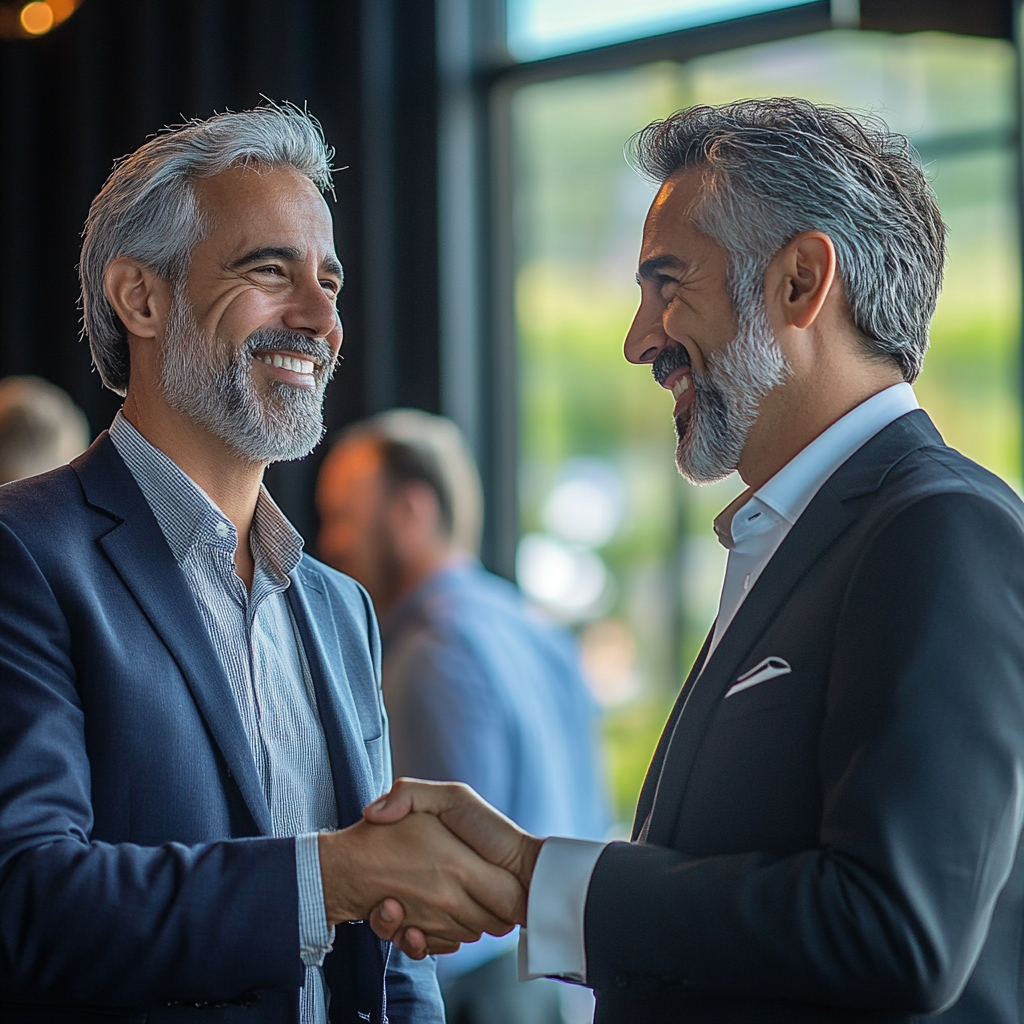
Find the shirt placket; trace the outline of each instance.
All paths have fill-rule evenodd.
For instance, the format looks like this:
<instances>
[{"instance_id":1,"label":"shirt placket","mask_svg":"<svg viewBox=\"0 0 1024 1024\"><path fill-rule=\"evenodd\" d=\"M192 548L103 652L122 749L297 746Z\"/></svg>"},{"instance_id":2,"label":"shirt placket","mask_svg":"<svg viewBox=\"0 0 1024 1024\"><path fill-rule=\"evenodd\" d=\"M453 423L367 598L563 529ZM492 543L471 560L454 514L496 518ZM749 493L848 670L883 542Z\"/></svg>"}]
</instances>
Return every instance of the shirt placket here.
<instances>
[{"instance_id":1,"label":"shirt placket","mask_svg":"<svg viewBox=\"0 0 1024 1024\"><path fill-rule=\"evenodd\" d=\"M253 692L262 709L259 721L261 745L264 749L266 760L268 803L275 835L290 835L302 831L289 812L289 805L293 796L287 780L281 781L278 776L279 764L275 756L276 738L267 736L280 726L267 718L275 714L275 695L270 690L275 684L271 669L270 651L263 649L257 638L266 631L261 629L259 617L265 613L267 599L287 588L285 582L275 578L264 563L261 553L257 552L252 593L248 601L247 636L250 653L250 669Z\"/></svg>"}]
</instances>

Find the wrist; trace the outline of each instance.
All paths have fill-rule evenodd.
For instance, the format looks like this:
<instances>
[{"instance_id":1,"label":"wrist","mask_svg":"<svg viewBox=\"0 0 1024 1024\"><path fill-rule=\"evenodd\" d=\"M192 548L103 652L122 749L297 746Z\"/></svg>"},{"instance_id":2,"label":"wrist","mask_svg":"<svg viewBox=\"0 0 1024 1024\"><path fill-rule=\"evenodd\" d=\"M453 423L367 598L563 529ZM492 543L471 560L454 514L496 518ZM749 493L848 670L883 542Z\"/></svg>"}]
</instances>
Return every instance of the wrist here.
<instances>
[{"instance_id":1,"label":"wrist","mask_svg":"<svg viewBox=\"0 0 1024 1024\"><path fill-rule=\"evenodd\" d=\"M525 835L523 839L519 866L516 873L525 892L528 895L538 857L545 840L531 835Z\"/></svg>"},{"instance_id":2,"label":"wrist","mask_svg":"<svg viewBox=\"0 0 1024 1024\"><path fill-rule=\"evenodd\" d=\"M356 904L355 895L347 884L353 877L350 861L350 836L344 831L320 834L318 838L318 852L320 864L325 913L328 925L332 927L340 923L364 919L365 915Z\"/></svg>"}]
</instances>

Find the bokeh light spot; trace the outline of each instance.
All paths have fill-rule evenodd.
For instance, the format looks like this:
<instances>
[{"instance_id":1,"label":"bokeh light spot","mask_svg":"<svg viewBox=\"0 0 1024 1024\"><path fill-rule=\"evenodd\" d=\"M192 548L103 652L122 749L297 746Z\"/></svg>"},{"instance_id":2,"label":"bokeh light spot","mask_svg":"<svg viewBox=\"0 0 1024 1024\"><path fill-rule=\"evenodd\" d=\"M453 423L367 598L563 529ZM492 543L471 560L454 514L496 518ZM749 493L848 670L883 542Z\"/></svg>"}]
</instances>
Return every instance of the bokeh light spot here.
<instances>
[{"instance_id":1,"label":"bokeh light spot","mask_svg":"<svg viewBox=\"0 0 1024 1024\"><path fill-rule=\"evenodd\" d=\"M33 35L42 35L49 31L55 23L54 10L46 2L32 2L23 7L20 13L20 22L25 31Z\"/></svg>"},{"instance_id":2,"label":"bokeh light spot","mask_svg":"<svg viewBox=\"0 0 1024 1024\"><path fill-rule=\"evenodd\" d=\"M68 18L75 10L77 5L75 0L46 0L47 6L49 6L53 12L55 24L59 24Z\"/></svg>"}]
</instances>

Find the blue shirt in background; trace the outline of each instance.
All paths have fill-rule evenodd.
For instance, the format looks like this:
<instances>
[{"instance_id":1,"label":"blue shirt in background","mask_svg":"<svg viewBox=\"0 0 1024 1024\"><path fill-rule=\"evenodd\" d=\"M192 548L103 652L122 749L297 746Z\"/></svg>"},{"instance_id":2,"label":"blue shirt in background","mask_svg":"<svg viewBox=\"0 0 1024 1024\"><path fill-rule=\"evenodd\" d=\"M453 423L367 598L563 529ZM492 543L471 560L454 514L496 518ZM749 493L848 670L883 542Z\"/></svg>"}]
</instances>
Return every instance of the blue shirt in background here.
<instances>
[{"instance_id":1,"label":"blue shirt in background","mask_svg":"<svg viewBox=\"0 0 1024 1024\"><path fill-rule=\"evenodd\" d=\"M526 830L536 835L602 839L608 826L608 808L597 746L596 707L581 675L578 649L571 635L533 609L514 586L473 563L442 569L399 603L382 621L384 698L390 719L395 775L465 782ZM438 976L452 978L475 968L515 945L515 934L500 938L488 937L438 961Z\"/></svg>"}]
</instances>

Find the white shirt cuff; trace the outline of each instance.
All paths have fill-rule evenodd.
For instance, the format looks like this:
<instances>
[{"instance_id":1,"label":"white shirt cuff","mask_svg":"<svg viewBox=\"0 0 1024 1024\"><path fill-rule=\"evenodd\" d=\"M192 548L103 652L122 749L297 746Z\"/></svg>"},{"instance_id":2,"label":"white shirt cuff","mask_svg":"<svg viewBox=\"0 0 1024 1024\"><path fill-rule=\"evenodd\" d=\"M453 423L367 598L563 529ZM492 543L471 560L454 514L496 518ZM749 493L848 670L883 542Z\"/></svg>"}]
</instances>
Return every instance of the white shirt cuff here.
<instances>
[{"instance_id":1,"label":"white shirt cuff","mask_svg":"<svg viewBox=\"0 0 1024 1024\"><path fill-rule=\"evenodd\" d=\"M327 953L331 951L335 932L334 926L328 927L323 893L318 844L318 832L300 834L296 838L296 861L298 888L299 932L300 956L305 966L321 966Z\"/></svg>"},{"instance_id":2,"label":"white shirt cuff","mask_svg":"<svg viewBox=\"0 0 1024 1024\"><path fill-rule=\"evenodd\" d=\"M519 946L519 974L521 982L543 977L559 977L579 982L586 981L586 960L584 930L584 917L587 893L594 868L607 843L563 838L549 838L543 844L537 859L529 891L527 912L528 928L521 928Z\"/></svg>"}]
</instances>

